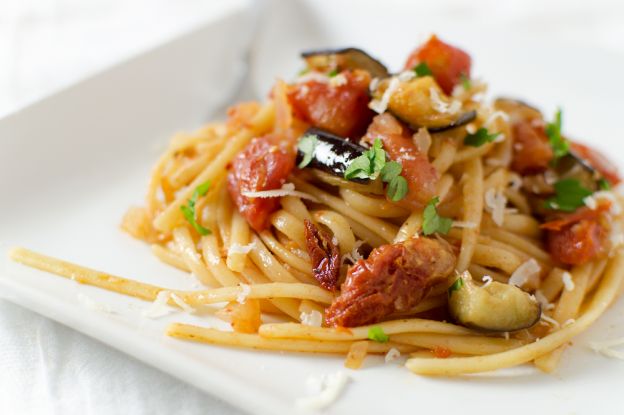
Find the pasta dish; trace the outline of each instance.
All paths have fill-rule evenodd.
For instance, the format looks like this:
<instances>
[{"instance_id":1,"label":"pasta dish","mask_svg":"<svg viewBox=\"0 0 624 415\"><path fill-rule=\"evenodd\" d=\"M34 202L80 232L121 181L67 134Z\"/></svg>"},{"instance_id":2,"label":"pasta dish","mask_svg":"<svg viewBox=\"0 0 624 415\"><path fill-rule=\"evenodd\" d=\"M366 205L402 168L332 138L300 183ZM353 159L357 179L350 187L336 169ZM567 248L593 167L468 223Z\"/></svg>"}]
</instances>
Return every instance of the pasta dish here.
<instances>
[{"instance_id":1,"label":"pasta dish","mask_svg":"<svg viewBox=\"0 0 624 415\"><path fill-rule=\"evenodd\" d=\"M207 124L196 132L176 134L152 170L144 206L130 208L122 221L122 230L149 244L156 258L195 277L204 287L193 291L174 290L108 274L20 248L10 251L15 261L87 284L195 313L207 312L229 322L231 331L180 323L169 324L166 334L177 338L220 345L284 351L344 354L346 367L359 368L367 354L385 354L387 360L406 355L406 367L416 374L449 376L488 371L529 363L546 372L554 371L571 339L592 325L624 290L624 266L621 195L613 189L621 182L616 169L601 153L564 135L563 110L547 115L527 103L509 98L485 99L487 84L471 76L471 57L465 52L433 36L409 55L400 72L390 72L385 65L358 48L302 52L305 68L290 81L276 80L265 102L244 102L229 108L226 121Z\"/></svg>"}]
</instances>

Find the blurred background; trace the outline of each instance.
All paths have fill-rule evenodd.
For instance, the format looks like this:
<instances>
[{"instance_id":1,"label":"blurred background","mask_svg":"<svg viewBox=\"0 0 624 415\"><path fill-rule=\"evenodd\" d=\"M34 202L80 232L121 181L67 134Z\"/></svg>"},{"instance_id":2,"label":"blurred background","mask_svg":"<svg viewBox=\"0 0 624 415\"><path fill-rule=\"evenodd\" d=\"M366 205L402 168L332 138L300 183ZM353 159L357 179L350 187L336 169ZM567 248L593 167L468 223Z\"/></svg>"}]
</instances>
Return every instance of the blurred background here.
<instances>
[{"instance_id":1,"label":"blurred background","mask_svg":"<svg viewBox=\"0 0 624 415\"><path fill-rule=\"evenodd\" d=\"M195 29L210 19L227 0L0 0L0 117L76 82ZM78 333L8 302L0 301L0 414L25 413L91 414L114 413L149 414L181 413L186 414L224 413L234 414L239 412L226 404ZM418 12L413 17L413 24L435 29L438 33L453 33L450 42L469 42L469 37L462 39L456 34L477 29L495 39L508 32L533 44L556 44L571 48L603 50L620 60L624 60L624 0L577 1L573 0L432 0L428 1L388 0L319 0L315 13L326 10L333 24L348 20L350 24L357 24L358 10L364 3L372 7L383 7L387 16L407 3ZM250 5L262 29L262 22L275 22L280 14L266 11L292 7L294 0L235 0ZM402 29L393 27L393 21L381 19L378 27L369 28L371 32L389 30L399 37ZM601 68L586 62L587 56L578 55L579 64L592 69L586 72L588 77L600 77ZM270 61L259 66L267 71L267 79L272 80L280 65ZM299 22L281 22L297 32ZM264 36L254 38L259 46L269 37L264 29ZM615 80L611 86L622 91L621 81ZM552 54L556 59L558 49L553 47ZM412 39L402 39L405 43L412 44ZM563 64L557 71L567 71ZM374 45L379 51L384 45Z\"/></svg>"}]
</instances>

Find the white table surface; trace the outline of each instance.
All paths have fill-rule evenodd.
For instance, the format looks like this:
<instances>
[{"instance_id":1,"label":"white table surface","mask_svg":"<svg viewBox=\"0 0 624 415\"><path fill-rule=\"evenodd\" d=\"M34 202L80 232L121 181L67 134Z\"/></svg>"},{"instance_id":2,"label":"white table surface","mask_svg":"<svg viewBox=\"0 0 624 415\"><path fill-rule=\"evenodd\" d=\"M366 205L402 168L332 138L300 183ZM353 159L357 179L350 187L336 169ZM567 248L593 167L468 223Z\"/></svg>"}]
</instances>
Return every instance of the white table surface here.
<instances>
[{"instance_id":1,"label":"white table surface","mask_svg":"<svg viewBox=\"0 0 624 415\"><path fill-rule=\"evenodd\" d=\"M0 299L0 414L172 414L239 414L238 410L175 379L79 333L11 303ZM200 24L211 11L210 0L149 0L34 0L26 1L0 0L0 116L9 113L73 82L112 65ZM423 13L428 13L433 21L447 22L451 20L488 26L494 30L515 30L533 38L546 38L574 44L582 44L624 53L624 2L615 0L563 1L522 0L518 1L437 0L423 3Z\"/></svg>"}]
</instances>

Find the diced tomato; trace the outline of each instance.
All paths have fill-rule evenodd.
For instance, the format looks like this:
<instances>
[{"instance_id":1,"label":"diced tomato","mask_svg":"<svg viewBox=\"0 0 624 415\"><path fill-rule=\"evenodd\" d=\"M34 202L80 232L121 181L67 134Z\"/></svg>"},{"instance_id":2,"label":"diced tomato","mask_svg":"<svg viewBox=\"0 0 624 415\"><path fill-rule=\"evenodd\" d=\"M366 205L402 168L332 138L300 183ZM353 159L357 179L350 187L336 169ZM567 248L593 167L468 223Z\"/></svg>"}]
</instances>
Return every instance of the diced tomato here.
<instances>
[{"instance_id":1,"label":"diced tomato","mask_svg":"<svg viewBox=\"0 0 624 415\"><path fill-rule=\"evenodd\" d=\"M382 139L383 147L391 159L400 163L403 167L402 174L408 182L408 194L398 203L409 208L420 208L426 205L435 195L436 185L439 178L436 170L429 161L426 155L422 154L413 142L410 130L404 126L394 117L388 113L384 113L375 117L370 125L364 138L366 142L373 143L376 138Z\"/></svg>"},{"instance_id":2,"label":"diced tomato","mask_svg":"<svg viewBox=\"0 0 624 415\"><path fill-rule=\"evenodd\" d=\"M368 107L369 100L368 89L371 78L367 71L355 70L344 70L338 75L346 81L333 83L311 80L291 85L289 89L288 96L296 117L317 127L328 131L337 135L357 141L364 132L374 114Z\"/></svg>"},{"instance_id":3,"label":"diced tomato","mask_svg":"<svg viewBox=\"0 0 624 415\"><path fill-rule=\"evenodd\" d=\"M451 356L452 352L451 350L446 347L440 346L435 346L432 351L435 357L438 358L447 358Z\"/></svg>"},{"instance_id":4,"label":"diced tomato","mask_svg":"<svg viewBox=\"0 0 624 415\"><path fill-rule=\"evenodd\" d=\"M536 119L534 120L521 120L513 124L513 137L514 141L513 148L513 156L511 168L522 175L539 173L545 171L553 157L553 151L550 145L544 128L543 121Z\"/></svg>"},{"instance_id":5,"label":"diced tomato","mask_svg":"<svg viewBox=\"0 0 624 415\"><path fill-rule=\"evenodd\" d=\"M596 209L582 208L571 214L565 215L559 219L543 224L542 228L547 230L546 243L549 252L554 259L565 264L576 265L585 263L606 253L609 245L609 228L607 212L612 204L608 202L601 202Z\"/></svg>"},{"instance_id":6,"label":"diced tomato","mask_svg":"<svg viewBox=\"0 0 624 415\"><path fill-rule=\"evenodd\" d=\"M470 78L471 63L471 59L469 55L460 49L452 46L443 42L434 35L432 35L427 42L411 53L405 65L405 70L411 70L420 63L426 63L431 70L436 81L442 89L447 95L451 94L455 86L461 82L462 76Z\"/></svg>"},{"instance_id":7,"label":"diced tomato","mask_svg":"<svg viewBox=\"0 0 624 415\"><path fill-rule=\"evenodd\" d=\"M608 180L611 185L617 185L621 180L616 166L600 152L588 146L573 142L571 144L571 148L574 153L584 159L607 180Z\"/></svg>"},{"instance_id":8,"label":"diced tomato","mask_svg":"<svg viewBox=\"0 0 624 415\"><path fill-rule=\"evenodd\" d=\"M253 139L233 160L228 177L228 190L239 211L245 218L252 228L259 232L269 227L269 216L279 208L279 198L271 198L249 197L243 196L241 192L251 192L278 189L285 183L288 176L294 168L296 155L292 144L289 140L284 140L282 135L273 134Z\"/></svg>"}]
</instances>

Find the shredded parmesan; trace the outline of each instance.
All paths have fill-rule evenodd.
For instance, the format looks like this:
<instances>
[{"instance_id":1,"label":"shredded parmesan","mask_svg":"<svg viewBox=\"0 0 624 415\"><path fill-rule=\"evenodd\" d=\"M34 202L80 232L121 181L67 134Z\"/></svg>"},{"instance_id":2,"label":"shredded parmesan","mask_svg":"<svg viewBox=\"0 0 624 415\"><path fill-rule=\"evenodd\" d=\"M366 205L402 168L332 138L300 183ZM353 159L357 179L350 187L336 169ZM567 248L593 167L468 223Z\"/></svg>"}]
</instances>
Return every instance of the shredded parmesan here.
<instances>
[{"instance_id":1,"label":"shredded parmesan","mask_svg":"<svg viewBox=\"0 0 624 415\"><path fill-rule=\"evenodd\" d=\"M319 311L315 310L311 310L308 312L301 311L300 316L301 324L308 326L321 327L323 315Z\"/></svg>"},{"instance_id":2,"label":"shredded parmesan","mask_svg":"<svg viewBox=\"0 0 624 415\"><path fill-rule=\"evenodd\" d=\"M554 319L542 313L541 317L542 318L540 319L556 328L559 328L560 326L558 322Z\"/></svg>"},{"instance_id":3,"label":"shredded parmesan","mask_svg":"<svg viewBox=\"0 0 624 415\"><path fill-rule=\"evenodd\" d=\"M552 309L556 306L548 301L548 300L540 290L536 290L534 296L544 310L550 310Z\"/></svg>"},{"instance_id":4,"label":"shredded parmesan","mask_svg":"<svg viewBox=\"0 0 624 415\"><path fill-rule=\"evenodd\" d=\"M564 286L567 291L573 291L575 287L575 285L571 275L569 272L564 272L561 276L562 281Z\"/></svg>"},{"instance_id":5,"label":"shredded parmesan","mask_svg":"<svg viewBox=\"0 0 624 415\"><path fill-rule=\"evenodd\" d=\"M384 358L385 362L388 363L395 360L399 358L401 354L399 350L393 347L387 352Z\"/></svg>"},{"instance_id":6,"label":"shredded parmesan","mask_svg":"<svg viewBox=\"0 0 624 415\"><path fill-rule=\"evenodd\" d=\"M253 198L269 198L278 197L293 196L301 198L310 200L314 202L319 202L317 198L304 192L296 191L294 183L285 183L280 189L276 189L263 191L245 191L241 192L241 195L246 197Z\"/></svg>"},{"instance_id":7,"label":"shredded parmesan","mask_svg":"<svg viewBox=\"0 0 624 415\"><path fill-rule=\"evenodd\" d=\"M563 327L565 327L573 324L577 321L573 318L569 318L571 319L567 319L563 324Z\"/></svg>"},{"instance_id":8,"label":"shredded parmesan","mask_svg":"<svg viewBox=\"0 0 624 415\"><path fill-rule=\"evenodd\" d=\"M435 110L440 113L455 114L461 109L461 102L454 100L450 103L445 102L441 99L440 95L435 87L430 87L430 97L432 105Z\"/></svg>"},{"instance_id":9,"label":"shredded parmesan","mask_svg":"<svg viewBox=\"0 0 624 415\"><path fill-rule=\"evenodd\" d=\"M589 342L588 344L589 348L595 352L603 355L604 356L624 360L624 352L612 349L613 347L622 346L624 345L624 337L600 342Z\"/></svg>"},{"instance_id":10,"label":"shredded parmesan","mask_svg":"<svg viewBox=\"0 0 624 415\"><path fill-rule=\"evenodd\" d=\"M598 191L589 196L593 198L597 202L601 200L605 200L611 203L610 213L614 215L619 215L622 211L621 205L617 199L611 191ZM584 202L586 198L585 197ZM591 208L594 209L596 208Z\"/></svg>"},{"instance_id":11,"label":"shredded parmesan","mask_svg":"<svg viewBox=\"0 0 624 415\"><path fill-rule=\"evenodd\" d=\"M399 88L400 82L397 77L392 77L387 88L382 95L381 100L373 99L369 104L369 108L376 112L380 114L386 111L391 97L394 92Z\"/></svg>"},{"instance_id":12,"label":"shredded parmesan","mask_svg":"<svg viewBox=\"0 0 624 415\"><path fill-rule=\"evenodd\" d=\"M306 82L313 81L326 84L330 82L330 78L326 75L322 73L314 71L309 71L296 79L297 84L298 83L304 83Z\"/></svg>"},{"instance_id":13,"label":"shredded parmesan","mask_svg":"<svg viewBox=\"0 0 624 415\"><path fill-rule=\"evenodd\" d=\"M255 242L252 242L246 245L242 245L235 243L231 244L228 250L228 254L247 254L252 250L255 248Z\"/></svg>"},{"instance_id":14,"label":"shredded parmesan","mask_svg":"<svg viewBox=\"0 0 624 415\"><path fill-rule=\"evenodd\" d=\"M364 243L365 242L361 240L357 240L355 243L351 252L345 255L343 255L342 260L343 265L345 260L349 260L353 263L357 262L360 259L364 259L360 253L359 254L359 249Z\"/></svg>"},{"instance_id":15,"label":"shredded parmesan","mask_svg":"<svg viewBox=\"0 0 624 415\"><path fill-rule=\"evenodd\" d=\"M76 295L79 303L86 308L91 310L108 314L118 314L114 310L107 305L97 302L93 299L85 294L81 293L77 293Z\"/></svg>"},{"instance_id":16,"label":"shredded parmesan","mask_svg":"<svg viewBox=\"0 0 624 415\"><path fill-rule=\"evenodd\" d=\"M161 290L154 301L148 309L143 310L142 316L149 318L155 319L169 314L173 310L168 305L168 301L170 297L171 292L167 290Z\"/></svg>"},{"instance_id":17,"label":"shredded parmesan","mask_svg":"<svg viewBox=\"0 0 624 415\"><path fill-rule=\"evenodd\" d=\"M336 236L332 236L332 240L331 240L333 245L338 246L339 244L339 242Z\"/></svg>"},{"instance_id":18,"label":"shredded parmesan","mask_svg":"<svg viewBox=\"0 0 624 415\"><path fill-rule=\"evenodd\" d=\"M499 110L492 112L487 119L484 124L486 128L492 127L491 126L496 119L500 118L502 121L507 122L509 121L509 115L502 111Z\"/></svg>"},{"instance_id":19,"label":"shredded parmesan","mask_svg":"<svg viewBox=\"0 0 624 415\"><path fill-rule=\"evenodd\" d=\"M413 79L416 75L416 73L412 70L408 70L401 72L398 76L399 81L403 82L407 82Z\"/></svg>"},{"instance_id":20,"label":"shredded parmesan","mask_svg":"<svg viewBox=\"0 0 624 415\"><path fill-rule=\"evenodd\" d=\"M241 290L237 296L236 301L241 304L245 303L247 298L251 291L251 286L247 284L242 283L240 284L239 285L241 289Z\"/></svg>"},{"instance_id":21,"label":"shredded parmesan","mask_svg":"<svg viewBox=\"0 0 624 415\"><path fill-rule=\"evenodd\" d=\"M490 211L493 220L498 226L502 226L504 222L504 216L506 212L505 208L507 203L507 199L501 190L491 188L486 191L484 198L486 207Z\"/></svg>"},{"instance_id":22,"label":"shredded parmesan","mask_svg":"<svg viewBox=\"0 0 624 415\"><path fill-rule=\"evenodd\" d=\"M343 74L339 74L335 76L334 76L329 79L329 85L333 87L337 87L342 86L347 84L347 80L345 76Z\"/></svg>"},{"instance_id":23,"label":"shredded parmesan","mask_svg":"<svg viewBox=\"0 0 624 415\"><path fill-rule=\"evenodd\" d=\"M312 376L307 379L307 385L316 388L320 392L316 395L297 399L295 403L297 407L301 409L318 410L324 409L337 400L340 394L348 382L350 378L343 372L340 371L335 373L324 376L320 378Z\"/></svg>"},{"instance_id":24,"label":"shredded parmesan","mask_svg":"<svg viewBox=\"0 0 624 415\"><path fill-rule=\"evenodd\" d=\"M483 283L484 281L484 285L481 287L486 287L490 284L491 284L493 280L491 276L487 275L485 275L482 278Z\"/></svg>"},{"instance_id":25,"label":"shredded parmesan","mask_svg":"<svg viewBox=\"0 0 624 415\"><path fill-rule=\"evenodd\" d=\"M509 279L508 283L515 286L521 287L529 281L533 279L538 277L541 270L541 268L535 259L531 258L526 261L517 268L512 274Z\"/></svg>"},{"instance_id":26,"label":"shredded parmesan","mask_svg":"<svg viewBox=\"0 0 624 415\"><path fill-rule=\"evenodd\" d=\"M175 302L180 308L186 312L191 313L192 313L196 310L192 307L176 294L171 292L170 296L171 300Z\"/></svg>"},{"instance_id":27,"label":"shredded parmesan","mask_svg":"<svg viewBox=\"0 0 624 415\"><path fill-rule=\"evenodd\" d=\"M521 188L523 181L522 182L522 177L517 174L513 173L509 175L509 188L512 190L517 191Z\"/></svg>"}]
</instances>

